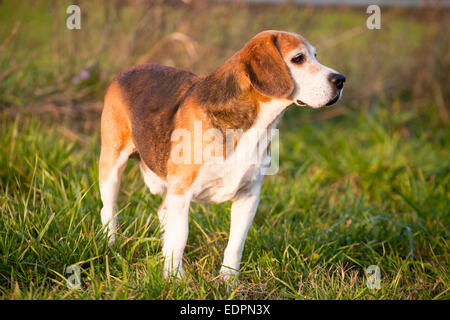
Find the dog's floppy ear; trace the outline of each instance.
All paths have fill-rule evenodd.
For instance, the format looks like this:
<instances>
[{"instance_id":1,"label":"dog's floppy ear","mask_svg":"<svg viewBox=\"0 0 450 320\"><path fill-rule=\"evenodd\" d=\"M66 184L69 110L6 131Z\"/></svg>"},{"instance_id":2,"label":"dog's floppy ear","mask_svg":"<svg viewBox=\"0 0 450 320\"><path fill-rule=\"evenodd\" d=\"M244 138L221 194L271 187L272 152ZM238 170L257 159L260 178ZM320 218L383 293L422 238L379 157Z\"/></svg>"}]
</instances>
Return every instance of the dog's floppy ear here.
<instances>
[{"instance_id":1,"label":"dog's floppy ear","mask_svg":"<svg viewBox=\"0 0 450 320\"><path fill-rule=\"evenodd\" d=\"M286 98L291 95L294 88L294 84L286 65L281 56L276 44L277 38L275 34L269 34L267 36L251 40L242 50L240 56L240 67L242 72L247 76L250 81L252 86L260 93L271 98Z\"/></svg>"}]
</instances>

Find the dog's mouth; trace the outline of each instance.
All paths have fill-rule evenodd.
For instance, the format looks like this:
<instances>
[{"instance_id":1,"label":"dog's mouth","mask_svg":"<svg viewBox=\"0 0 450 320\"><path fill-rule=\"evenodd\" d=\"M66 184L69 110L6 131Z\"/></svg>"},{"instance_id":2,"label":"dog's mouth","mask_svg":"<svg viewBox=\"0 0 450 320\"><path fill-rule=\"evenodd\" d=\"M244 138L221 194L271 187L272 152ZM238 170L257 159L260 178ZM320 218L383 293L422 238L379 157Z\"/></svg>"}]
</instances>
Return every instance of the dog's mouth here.
<instances>
[{"instance_id":1,"label":"dog's mouth","mask_svg":"<svg viewBox=\"0 0 450 320\"><path fill-rule=\"evenodd\" d=\"M335 103L339 100L341 94L341 90L340 89L337 93L326 105L327 106L333 105ZM310 105L306 103L299 99L296 100L296 105L304 107L305 106L310 106Z\"/></svg>"},{"instance_id":2,"label":"dog's mouth","mask_svg":"<svg viewBox=\"0 0 450 320\"><path fill-rule=\"evenodd\" d=\"M307 104L302 101L298 99L297 98L296 103L298 106L309 106Z\"/></svg>"},{"instance_id":3,"label":"dog's mouth","mask_svg":"<svg viewBox=\"0 0 450 320\"><path fill-rule=\"evenodd\" d=\"M338 101L340 96L340 92L338 92L336 96L327 103L326 106L328 106L332 105Z\"/></svg>"}]
</instances>

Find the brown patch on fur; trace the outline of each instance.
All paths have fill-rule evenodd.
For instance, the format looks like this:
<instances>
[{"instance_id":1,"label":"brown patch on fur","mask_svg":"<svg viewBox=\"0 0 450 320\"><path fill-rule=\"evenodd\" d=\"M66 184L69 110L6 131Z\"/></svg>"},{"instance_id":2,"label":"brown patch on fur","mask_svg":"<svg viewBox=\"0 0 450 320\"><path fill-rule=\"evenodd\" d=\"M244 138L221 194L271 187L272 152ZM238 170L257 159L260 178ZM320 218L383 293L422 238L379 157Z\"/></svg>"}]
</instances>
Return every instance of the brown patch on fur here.
<instances>
[{"instance_id":1,"label":"brown patch on fur","mask_svg":"<svg viewBox=\"0 0 450 320\"><path fill-rule=\"evenodd\" d=\"M135 151L135 149L131 134L131 127L125 104L123 102L120 89L114 80L109 87L106 95L101 118L101 149L99 165L99 179L100 183L106 180L112 168L116 165L118 157L122 151L126 151L130 154Z\"/></svg>"},{"instance_id":2,"label":"brown patch on fur","mask_svg":"<svg viewBox=\"0 0 450 320\"><path fill-rule=\"evenodd\" d=\"M199 170L203 163L202 158L198 161L195 154L196 151L200 151L203 156L203 149L208 145L203 140L205 131L213 127L211 122L205 111L201 108L193 101L192 97L188 97L183 105L179 110L175 118L174 123L176 130L184 130L189 133L190 153L184 162L178 163L174 161L178 156L173 153L176 150L175 145L182 143L186 143L186 141L172 139L170 147L171 152L167 164L167 174L169 182L169 188L173 194L183 194L192 184L197 176ZM196 133L195 126L196 122L201 125L201 131ZM201 145L200 150L196 149Z\"/></svg>"},{"instance_id":3,"label":"brown patch on fur","mask_svg":"<svg viewBox=\"0 0 450 320\"><path fill-rule=\"evenodd\" d=\"M166 166L170 150L170 139L174 126L174 117L190 87L194 84L198 77L194 74L184 70L153 64L147 64L135 67L125 71L118 75L117 80L124 95L130 117L133 138L140 156L150 170L162 178L166 178L167 170Z\"/></svg>"},{"instance_id":4,"label":"brown patch on fur","mask_svg":"<svg viewBox=\"0 0 450 320\"><path fill-rule=\"evenodd\" d=\"M281 34L277 32L265 32L258 35L248 42L246 46L240 51L240 61L239 65L241 72L247 76L250 81L252 86L260 93L265 96L273 98L285 98L291 95L294 88L294 84L288 69L282 57L279 47L279 38Z\"/></svg>"},{"instance_id":5,"label":"brown patch on fur","mask_svg":"<svg viewBox=\"0 0 450 320\"><path fill-rule=\"evenodd\" d=\"M281 32L277 31L276 34L278 40L277 43L280 52L283 57L287 55L293 50L299 48L305 47L305 42L306 40L300 36L292 33L286 32Z\"/></svg>"},{"instance_id":6,"label":"brown patch on fur","mask_svg":"<svg viewBox=\"0 0 450 320\"><path fill-rule=\"evenodd\" d=\"M246 130L251 127L258 113L258 105L255 101L250 93L251 88L247 80L239 72L238 62L239 57L235 55L213 72L199 81L192 94L199 106L204 109L211 121L213 126L221 131L224 137L227 129L241 129Z\"/></svg>"}]
</instances>

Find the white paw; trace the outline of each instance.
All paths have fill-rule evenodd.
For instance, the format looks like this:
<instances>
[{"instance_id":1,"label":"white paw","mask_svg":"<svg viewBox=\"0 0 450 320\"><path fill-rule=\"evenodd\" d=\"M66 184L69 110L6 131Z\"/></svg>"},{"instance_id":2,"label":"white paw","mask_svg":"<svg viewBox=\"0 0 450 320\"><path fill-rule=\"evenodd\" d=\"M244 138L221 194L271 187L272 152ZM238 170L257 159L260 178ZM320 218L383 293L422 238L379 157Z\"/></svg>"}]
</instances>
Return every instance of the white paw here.
<instances>
[{"instance_id":1,"label":"white paw","mask_svg":"<svg viewBox=\"0 0 450 320\"><path fill-rule=\"evenodd\" d=\"M175 268L164 267L164 277L165 279L174 278L181 279L184 277L185 273L184 268L183 270L182 266L179 266Z\"/></svg>"},{"instance_id":2,"label":"white paw","mask_svg":"<svg viewBox=\"0 0 450 320\"><path fill-rule=\"evenodd\" d=\"M238 276L238 270L232 269L228 267L222 266L220 270L220 279L224 280L222 281L228 281L226 282L233 280L237 280Z\"/></svg>"},{"instance_id":3,"label":"white paw","mask_svg":"<svg viewBox=\"0 0 450 320\"><path fill-rule=\"evenodd\" d=\"M113 235L109 235L108 238L108 244L109 246L113 246L115 242L116 239L115 234L111 234Z\"/></svg>"}]
</instances>

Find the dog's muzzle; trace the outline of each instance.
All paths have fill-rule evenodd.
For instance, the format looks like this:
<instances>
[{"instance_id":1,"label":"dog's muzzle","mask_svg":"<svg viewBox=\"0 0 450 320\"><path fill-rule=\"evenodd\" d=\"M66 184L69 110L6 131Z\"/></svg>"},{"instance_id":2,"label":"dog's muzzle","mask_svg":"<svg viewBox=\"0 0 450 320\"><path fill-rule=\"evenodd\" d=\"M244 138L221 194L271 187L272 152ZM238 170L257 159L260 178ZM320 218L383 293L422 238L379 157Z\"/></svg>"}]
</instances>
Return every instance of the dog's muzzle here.
<instances>
[{"instance_id":1,"label":"dog's muzzle","mask_svg":"<svg viewBox=\"0 0 450 320\"><path fill-rule=\"evenodd\" d=\"M329 81L333 84L334 84L337 89L340 90L343 88L344 83L346 80L345 76L341 74L337 73L332 73L329 77Z\"/></svg>"},{"instance_id":2,"label":"dog's muzzle","mask_svg":"<svg viewBox=\"0 0 450 320\"><path fill-rule=\"evenodd\" d=\"M336 87L337 91L337 93L334 98L333 98L325 105L328 106L332 105L338 101L341 95L342 90L344 85L344 83L346 80L345 76L341 74L337 73L334 73L329 76L329 81Z\"/></svg>"},{"instance_id":3,"label":"dog's muzzle","mask_svg":"<svg viewBox=\"0 0 450 320\"><path fill-rule=\"evenodd\" d=\"M327 103L326 106L328 106L332 105L338 101L340 96L341 91L340 89L336 96Z\"/></svg>"}]
</instances>

